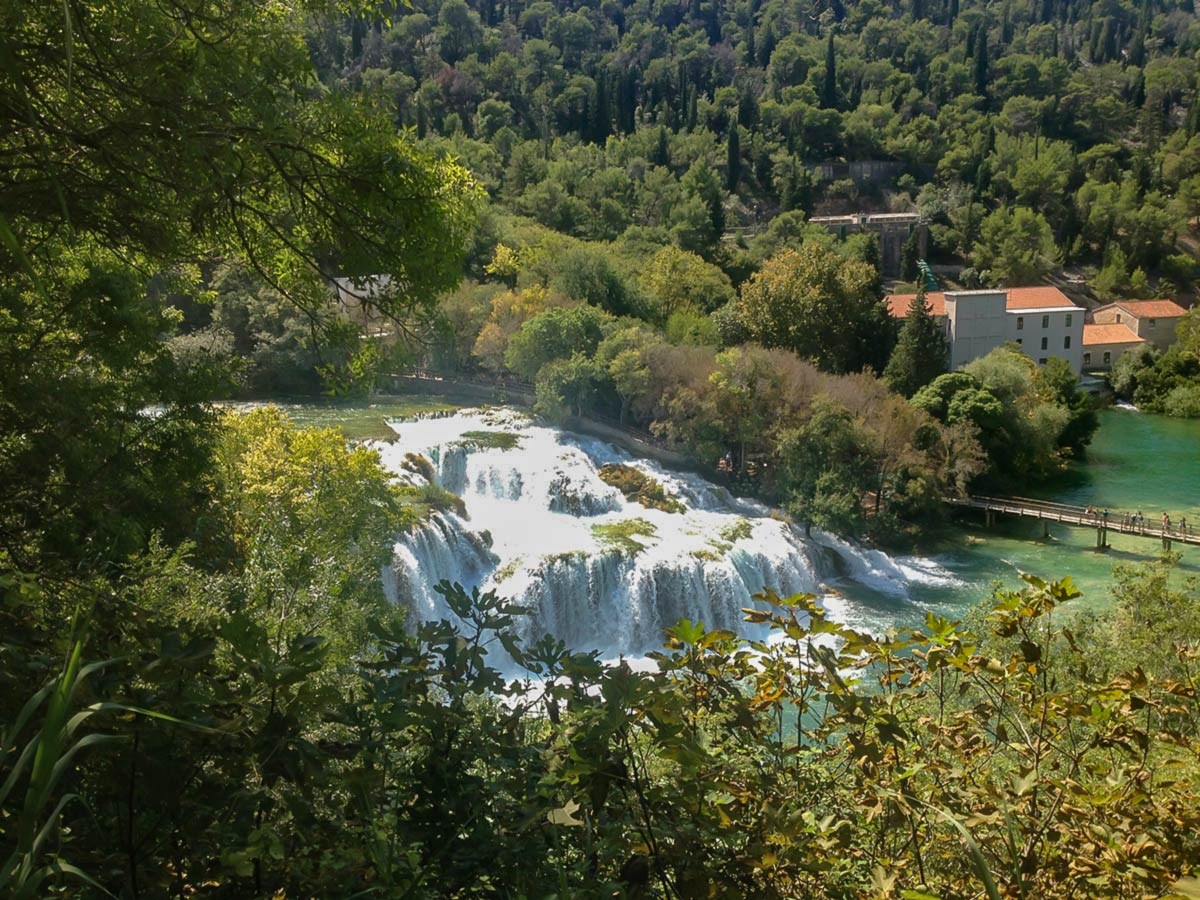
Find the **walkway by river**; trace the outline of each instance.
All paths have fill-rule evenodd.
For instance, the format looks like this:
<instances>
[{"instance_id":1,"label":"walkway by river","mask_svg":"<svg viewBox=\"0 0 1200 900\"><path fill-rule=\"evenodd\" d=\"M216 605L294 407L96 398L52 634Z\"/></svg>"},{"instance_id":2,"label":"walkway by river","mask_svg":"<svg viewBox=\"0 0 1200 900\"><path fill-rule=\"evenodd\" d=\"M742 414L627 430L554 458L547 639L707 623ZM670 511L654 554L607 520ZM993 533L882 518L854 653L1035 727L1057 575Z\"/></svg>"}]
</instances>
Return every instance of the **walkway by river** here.
<instances>
[{"instance_id":1,"label":"walkway by river","mask_svg":"<svg viewBox=\"0 0 1200 900\"><path fill-rule=\"evenodd\" d=\"M1200 524L1200 420L1179 420L1121 410L1101 411L1101 423L1086 461L1074 464L1064 476L1029 493L1034 500L1109 510L1110 518L1119 523L1124 514L1142 512L1147 530L1160 525L1162 513L1168 513L1174 525L1185 517L1190 531ZM1107 549L1097 551L1095 529L1049 523L1049 538L1043 537L1044 521L1000 515L989 528L982 514L970 513L959 517L955 536L930 550L933 558L964 582L975 585L974 598L983 599L993 581L1012 587L1020 586L1019 571L1050 578L1070 576L1085 595L1078 605L1100 608L1110 604L1113 567L1154 561L1162 552L1161 541L1109 529ZM963 602L961 588L918 588L913 599L940 611ZM1200 548L1174 542L1171 549L1182 556L1180 577L1200 576Z\"/></svg>"},{"instance_id":2,"label":"walkway by river","mask_svg":"<svg viewBox=\"0 0 1200 900\"><path fill-rule=\"evenodd\" d=\"M1200 532L1184 518L1172 520L1166 512L1159 521L1147 520L1143 513L1125 512L1115 516L1108 510L1089 505L1081 506L1021 497L1004 497L974 495L961 498L947 498L945 502L956 507L982 511L989 527L996 521L998 515L1006 515L1041 521L1043 529L1042 538L1049 538L1049 523L1095 529L1097 537L1096 546L1100 549L1107 548L1109 532L1113 532L1162 541L1163 550L1169 550L1174 542L1200 546Z\"/></svg>"}]
</instances>

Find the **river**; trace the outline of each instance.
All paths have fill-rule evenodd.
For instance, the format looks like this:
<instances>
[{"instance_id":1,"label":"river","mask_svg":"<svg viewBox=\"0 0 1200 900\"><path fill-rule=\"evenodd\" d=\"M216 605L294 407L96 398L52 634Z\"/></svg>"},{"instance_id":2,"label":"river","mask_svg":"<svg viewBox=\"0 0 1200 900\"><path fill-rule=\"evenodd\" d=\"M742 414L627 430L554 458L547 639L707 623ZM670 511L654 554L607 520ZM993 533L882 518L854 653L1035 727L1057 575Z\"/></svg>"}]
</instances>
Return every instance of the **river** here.
<instances>
[{"instance_id":1,"label":"river","mask_svg":"<svg viewBox=\"0 0 1200 900\"><path fill-rule=\"evenodd\" d=\"M1200 421L1154 416L1115 408L1099 412L1101 423L1085 460L1072 464L1066 474L1029 492L1030 496L1064 503L1110 509L1110 518L1119 521L1121 513L1141 510L1147 522L1156 526L1165 510L1175 523L1184 514L1191 525L1200 526ZM1109 532L1110 550L1097 552L1095 530L1051 525L1051 540L1041 540L1041 523L1004 516L991 528L984 527L982 515L968 514L959 517L958 537L935 549L931 558L962 581L975 587L966 596L937 587L915 586L915 601L952 609L984 593L995 580L1007 585L1019 584L1019 570L1050 578L1070 576L1084 594L1079 605L1102 609L1111 602L1110 588L1113 565L1152 561L1161 551L1158 541ZM1185 573L1200 574L1200 547L1177 545Z\"/></svg>"},{"instance_id":2,"label":"river","mask_svg":"<svg viewBox=\"0 0 1200 900\"><path fill-rule=\"evenodd\" d=\"M917 556L892 557L822 536L811 542L769 517L765 508L733 498L697 476L670 472L649 461L637 460L603 442L536 425L519 414L495 419L468 417L398 421L415 410L406 400L369 407L287 407L302 424L348 424L359 437L379 437L386 420L399 439L381 447L385 463L397 471L406 451L424 452L434 459L440 482L465 497L470 518L445 520L398 545L396 571L389 576L389 589L420 618L445 612L429 584L443 576L507 593L535 609L528 631L551 630L570 643L636 655L648 647L671 617L703 618L713 626L737 627L738 611L761 586L822 592L831 611L849 623L871 629L920 624L927 610L956 617L986 598L994 583L1018 587L1020 570L1055 579L1070 575L1085 595L1076 606L1102 608L1109 604L1112 565L1152 560L1160 549L1156 541L1110 533L1110 550L1096 552L1094 530L1051 525L1051 539L1042 541L1040 523L1009 518L985 528L981 515L961 515L953 537ZM1072 465L1065 475L1029 494L1066 503L1108 507L1113 515L1140 509L1151 523L1165 510L1200 526L1200 423L1107 409L1086 460ZM643 509L597 479L597 470L606 462L632 463L664 484L687 508L683 515ZM648 523L652 536L631 535L643 549L621 555L601 535L605 527L635 519ZM463 432L496 431L520 434L517 447L471 447ZM1182 547L1184 570L1200 574L1200 547ZM449 405L435 400L429 409L445 409Z\"/></svg>"}]
</instances>

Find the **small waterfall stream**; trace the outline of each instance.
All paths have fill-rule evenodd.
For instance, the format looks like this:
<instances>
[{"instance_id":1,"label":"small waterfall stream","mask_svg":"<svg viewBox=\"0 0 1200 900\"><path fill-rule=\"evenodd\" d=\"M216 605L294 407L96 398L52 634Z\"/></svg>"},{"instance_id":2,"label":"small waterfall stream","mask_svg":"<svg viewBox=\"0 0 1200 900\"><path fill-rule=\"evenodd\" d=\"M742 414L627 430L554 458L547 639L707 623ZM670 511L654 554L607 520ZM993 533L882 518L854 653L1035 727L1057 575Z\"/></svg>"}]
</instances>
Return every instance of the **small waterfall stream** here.
<instances>
[{"instance_id":1,"label":"small waterfall stream","mask_svg":"<svg viewBox=\"0 0 1200 900\"><path fill-rule=\"evenodd\" d=\"M872 625L836 587L850 580L905 605L910 583L948 581L953 577L928 560L898 560L816 531L810 539L757 504L737 497L698 476L670 471L603 442L548 427L513 409L468 410L445 418L392 423L398 440L378 446L385 464L399 474L405 453L422 453L433 462L437 483L464 498L468 518L440 513L396 544L393 568L384 575L387 591L419 621L451 615L432 586L443 579L494 590L532 610L522 621L521 637L532 641L548 631L574 649L596 649L607 655L637 656L660 645L663 628L683 618L745 632L741 608L753 605L752 594L768 586L783 595L804 591L818 593L834 615L849 624ZM683 507L682 513L645 508L599 478L599 468L610 462L632 466L657 480ZM403 472L405 481L421 480L421 476Z\"/></svg>"}]
</instances>

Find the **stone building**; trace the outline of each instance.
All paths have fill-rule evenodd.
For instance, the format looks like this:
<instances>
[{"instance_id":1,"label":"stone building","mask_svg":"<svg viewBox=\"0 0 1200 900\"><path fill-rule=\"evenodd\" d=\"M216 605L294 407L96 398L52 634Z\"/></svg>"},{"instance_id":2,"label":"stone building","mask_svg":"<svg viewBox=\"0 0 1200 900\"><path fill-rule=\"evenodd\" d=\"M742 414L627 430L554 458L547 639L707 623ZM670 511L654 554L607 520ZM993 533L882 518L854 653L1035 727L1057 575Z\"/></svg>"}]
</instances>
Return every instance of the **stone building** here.
<instances>
[{"instance_id":1,"label":"stone building","mask_svg":"<svg viewBox=\"0 0 1200 900\"><path fill-rule=\"evenodd\" d=\"M913 233L917 234L919 256L924 257L927 247L927 227L917 212L901 213L856 213L845 215L811 217L811 222L822 226L842 239L857 233L873 233L878 235L882 275L892 277L900 277L904 244Z\"/></svg>"}]
</instances>

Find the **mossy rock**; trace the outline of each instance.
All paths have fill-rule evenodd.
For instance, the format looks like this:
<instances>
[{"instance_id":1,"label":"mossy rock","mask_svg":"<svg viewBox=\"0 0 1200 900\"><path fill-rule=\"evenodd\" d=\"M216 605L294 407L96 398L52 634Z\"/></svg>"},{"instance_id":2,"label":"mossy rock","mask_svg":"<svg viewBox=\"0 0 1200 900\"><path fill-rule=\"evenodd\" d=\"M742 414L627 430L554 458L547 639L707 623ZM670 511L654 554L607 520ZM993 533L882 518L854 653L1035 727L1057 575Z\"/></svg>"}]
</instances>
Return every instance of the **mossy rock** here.
<instances>
[{"instance_id":1,"label":"mossy rock","mask_svg":"<svg viewBox=\"0 0 1200 900\"><path fill-rule=\"evenodd\" d=\"M649 522L640 518L635 518L612 523L592 525L592 534L607 549L616 550L629 555L636 555L646 549L647 545L638 540L639 537L652 537L656 535L656 528Z\"/></svg>"},{"instance_id":2,"label":"mossy rock","mask_svg":"<svg viewBox=\"0 0 1200 900\"><path fill-rule=\"evenodd\" d=\"M433 483L417 486L402 486L398 488L401 504L406 513L406 523L410 526L426 521L436 512L453 512L463 518L467 518L467 511L465 503L462 498L452 492Z\"/></svg>"},{"instance_id":3,"label":"mossy rock","mask_svg":"<svg viewBox=\"0 0 1200 900\"><path fill-rule=\"evenodd\" d=\"M748 539L752 536L753 529L753 525L751 521L744 517L739 517L736 522L721 528L720 535L723 540L731 544L739 540Z\"/></svg>"},{"instance_id":4,"label":"mossy rock","mask_svg":"<svg viewBox=\"0 0 1200 900\"><path fill-rule=\"evenodd\" d=\"M511 450L519 446L520 436L514 432L482 430L465 431L455 443L455 446L460 446L470 450L481 450L488 449Z\"/></svg>"},{"instance_id":5,"label":"mossy rock","mask_svg":"<svg viewBox=\"0 0 1200 900\"><path fill-rule=\"evenodd\" d=\"M699 549L691 551L690 555L695 559L702 562L721 562L724 558L721 552L715 549Z\"/></svg>"},{"instance_id":6,"label":"mossy rock","mask_svg":"<svg viewBox=\"0 0 1200 900\"><path fill-rule=\"evenodd\" d=\"M574 551L567 551L554 554L545 557L544 561L547 565L551 565L561 562L572 562L581 560L587 557L587 552L579 549Z\"/></svg>"},{"instance_id":7,"label":"mossy rock","mask_svg":"<svg viewBox=\"0 0 1200 900\"><path fill-rule=\"evenodd\" d=\"M507 580L515 575L522 565L524 561L524 557L518 557L495 571L492 577L493 581L499 583Z\"/></svg>"},{"instance_id":8,"label":"mossy rock","mask_svg":"<svg viewBox=\"0 0 1200 900\"><path fill-rule=\"evenodd\" d=\"M419 474L431 483L436 481L436 472L432 463L429 458L424 455L408 452L400 466L404 469L415 474Z\"/></svg>"},{"instance_id":9,"label":"mossy rock","mask_svg":"<svg viewBox=\"0 0 1200 900\"><path fill-rule=\"evenodd\" d=\"M605 464L599 471L599 477L607 484L618 489L630 502L636 502L646 508L659 510L670 513L682 513L686 511L684 504L668 493L660 483L640 470L624 464Z\"/></svg>"}]
</instances>

